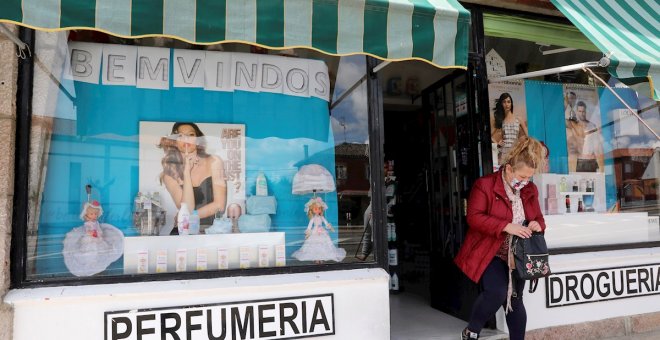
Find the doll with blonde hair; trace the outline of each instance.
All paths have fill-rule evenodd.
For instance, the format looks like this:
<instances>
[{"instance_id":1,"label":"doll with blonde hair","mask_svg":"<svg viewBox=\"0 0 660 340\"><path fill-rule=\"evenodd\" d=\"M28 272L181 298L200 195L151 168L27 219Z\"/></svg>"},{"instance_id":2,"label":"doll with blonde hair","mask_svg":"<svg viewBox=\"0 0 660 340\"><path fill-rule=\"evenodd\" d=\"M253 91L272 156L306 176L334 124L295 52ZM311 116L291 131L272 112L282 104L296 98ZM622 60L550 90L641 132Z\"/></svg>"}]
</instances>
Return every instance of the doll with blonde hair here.
<instances>
[{"instance_id":1,"label":"doll with blonde hair","mask_svg":"<svg viewBox=\"0 0 660 340\"><path fill-rule=\"evenodd\" d=\"M103 271L112 263L121 257L123 250L123 234L118 228L106 223L99 223L98 219L103 215L103 209L98 201L91 201L84 204L79 217L84 222L82 226L75 227L67 233L63 242L63 249L62 251L66 267L74 276L87 276L94 275Z\"/></svg>"},{"instance_id":2,"label":"doll with blonde hair","mask_svg":"<svg viewBox=\"0 0 660 340\"><path fill-rule=\"evenodd\" d=\"M334 229L324 216L324 212L328 207L326 203L319 197L313 197L305 206L305 210L310 220L307 228L305 232L305 240L301 248L292 254L293 257L301 261L313 261L316 263L321 263L328 260L333 261L340 262L345 258L346 254L345 249L335 247L328 233L328 230L334 232Z\"/></svg>"}]
</instances>

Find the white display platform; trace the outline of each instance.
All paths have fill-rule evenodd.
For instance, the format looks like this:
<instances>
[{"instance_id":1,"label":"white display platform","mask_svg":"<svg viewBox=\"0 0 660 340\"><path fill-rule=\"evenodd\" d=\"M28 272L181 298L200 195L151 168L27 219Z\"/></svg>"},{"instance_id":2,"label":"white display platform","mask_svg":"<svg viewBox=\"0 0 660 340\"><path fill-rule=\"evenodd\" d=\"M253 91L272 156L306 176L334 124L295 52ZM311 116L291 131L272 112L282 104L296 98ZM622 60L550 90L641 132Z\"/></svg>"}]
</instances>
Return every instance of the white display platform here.
<instances>
[{"instance_id":1,"label":"white display platform","mask_svg":"<svg viewBox=\"0 0 660 340\"><path fill-rule=\"evenodd\" d=\"M554 248L616 244L656 241L660 240L660 232L657 223L650 223L647 212L622 212L618 213L575 213L559 215L544 215L546 225L545 238L549 249Z\"/></svg>"},{"instance_id":2,"label":"white display platform","mask_svg":"<svg viewBox=\"0 0 660 340\"><path fill-rule=\"evenodd\" d=\"M266 233L250 233L168 236L147 236L125 237L124 242L124 274L138 274L138 253L148 251L148 273L156 273L157 251L167 250L167 272L175 272L177 251L181 249L187 249L186 271L195 271L197 267L197 250L202 249L206 250L207 264L207 270L218 270L218 248L227 249L228 254L229 269L239 269L239 251L241 247L249 247L249 264L250 268L258 267L258 252L260 246L267 246L268 261L269 267L275 267L275 246L285 244L285 232L270 232Z\"/></svg>"}]
</instances>

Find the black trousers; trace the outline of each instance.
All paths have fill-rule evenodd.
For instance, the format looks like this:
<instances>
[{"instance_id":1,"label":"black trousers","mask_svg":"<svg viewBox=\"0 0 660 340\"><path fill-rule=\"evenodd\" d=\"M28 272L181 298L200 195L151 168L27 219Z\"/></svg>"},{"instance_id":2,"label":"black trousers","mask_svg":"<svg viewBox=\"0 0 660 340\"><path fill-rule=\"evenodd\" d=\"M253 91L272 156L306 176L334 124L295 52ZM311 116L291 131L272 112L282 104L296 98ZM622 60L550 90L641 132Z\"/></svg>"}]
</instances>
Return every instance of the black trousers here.
<instances>
[{"instance_id":1,"label":"black trousers","mask_svg":"<svg viewBox=\"0 0 660 340\"><path fill-rule=\"evenodd\" d=\"M473 332L480 333L486 322L502 307L506 310L508 286L508 267L506 263L498 257L494 257L486 269L480 281L482 287L482 291L474 303L468 329ZM506 314L506 320L509 330L510 340L524 339L527 317L525 307L523 303L523 293L525 281L518 278L514 270L513 277L513 295L511 300L511 304L513 309Z\"/></svg>"}]
</instances>

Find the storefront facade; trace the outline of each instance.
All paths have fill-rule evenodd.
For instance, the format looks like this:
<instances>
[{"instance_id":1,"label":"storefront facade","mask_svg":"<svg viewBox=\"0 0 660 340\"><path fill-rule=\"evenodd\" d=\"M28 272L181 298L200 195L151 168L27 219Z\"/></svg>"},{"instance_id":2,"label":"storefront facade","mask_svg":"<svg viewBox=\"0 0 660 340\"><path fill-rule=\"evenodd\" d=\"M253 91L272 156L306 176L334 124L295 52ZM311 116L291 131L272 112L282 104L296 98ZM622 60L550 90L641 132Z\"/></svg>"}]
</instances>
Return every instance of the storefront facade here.
<instances>
[{"instance_id":1,"label":"storefront facade","mask_svg":"<svg viewBox=\"0 0 660 340\"><path fill-rule=\"evenodd\" d=\"M658 126L651 121L650 129L628 113L616 94L646 118L658 112L651 100L626 88L610 91L590 78L555 72L545 78L497 81L501 77L600 59L602 52L565 19L486 7L478 1L464 4L470 12L451 2L433 7L356 1L347 6L297 3L279 6L236 6L163 9L161 31L151 32L148 20L127 28L93 11L68 12L55 20L29 8L2 19L36 28L88 27L97 29L57 32L12 28L16 35L31 46L34 57L20 61L9 38L2 41L3 80L2 127L8 151L2 153L3 209L0 222L7 247L0 314L0 337L9 339L58 338L201 338L282 339L308 337L389 339L389 296L393 272L405 277L405 261L393 264L389 249L399 247L387 229L400 216L389 213L393 203L383 180L396 163L397 173L404 165L388 155L388 112L406 100L417 101L431 160L428 227L431 238L428 283L433 307L463 318L476 289L457 275L450 262L467 228L462 214L471 182L499 166L493 103L505 92L511 96L529 135L544 141L550 150L549 169L537 177L547 222L553 274L526 298L529 336L561 338L566 330L610 323L612 328L593 330L595 335L646 333L660 316L660 230L657 225L658 203ZM600 128L601 140L592 143L598 151L588 162L571 152L569 98L574 92L576 108L586 103L588 119ZM182 202L200 217L199 235L183 227ZM135 20L140 6L113 14ZM222 29L207 21L211 15L225 14ZM325 22L335 26L301 28L298 22ZM235 18L254 12L254 27ZM349 40L351 30L362 30L362 41ZM197 24L183 23L185 15L196 15ZM266 34L281 25L288 34ZM573 49L564 54L546 53L557 48ZM103 215L92 220L87 214L89 208ZM493 325L506 330L501 314ZM457 303L447 296L454 294L465 298ZM428 69L431 77L413 76ZM282 15L267 16L268 11L281 11Z\"/></svg>"}]
</instances>

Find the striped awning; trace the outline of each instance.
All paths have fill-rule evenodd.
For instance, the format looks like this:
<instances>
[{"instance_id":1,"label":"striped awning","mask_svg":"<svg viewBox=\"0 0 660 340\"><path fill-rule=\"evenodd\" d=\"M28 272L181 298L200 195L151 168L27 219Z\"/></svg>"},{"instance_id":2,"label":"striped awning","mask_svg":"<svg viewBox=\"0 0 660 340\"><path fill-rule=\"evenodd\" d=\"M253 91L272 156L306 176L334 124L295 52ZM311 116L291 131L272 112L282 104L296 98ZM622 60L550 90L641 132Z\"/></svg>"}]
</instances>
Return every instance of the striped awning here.
<instances>
[{"instance_id":1,"label":"striped awning","mask_svg":"<svg viewBox=\"0 0 660 340\"><path fill-rule=\"evenodd\" d=\"M0 20L42 30L92 29L123 37L167 36L198 44L211 44L221 42L240 42L278 49L304 47L335 55L366 54L385 60L394 61L415 59L426 61L440 68L466 68L470 20L470 13L455 0L160 0L1 0L0 5Z\"/></svg>"},{"instance_id":2,"label":"striped awning","mask_svg":"<svg viewBox=\"0 0 660 340\"><path fill-rule=\"evenodd\" d=\"M609 56L611 63L608 67L608 71L623 82L632 86L644 95L651 96L656 100L660 100L660 93L653 85L660 77L660 3L656 0L552 0L553 4L605 54Z\"/></svg>"}]
</instances>

